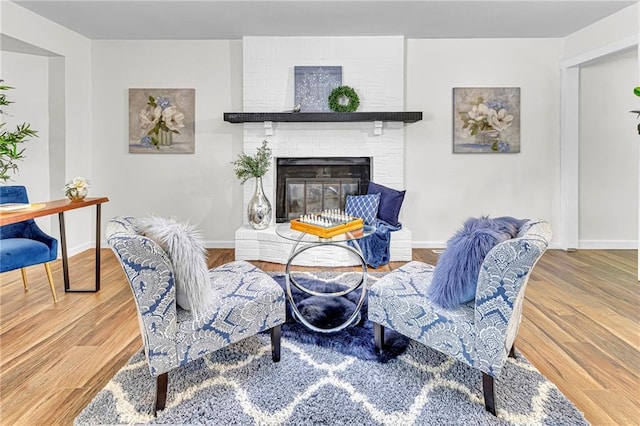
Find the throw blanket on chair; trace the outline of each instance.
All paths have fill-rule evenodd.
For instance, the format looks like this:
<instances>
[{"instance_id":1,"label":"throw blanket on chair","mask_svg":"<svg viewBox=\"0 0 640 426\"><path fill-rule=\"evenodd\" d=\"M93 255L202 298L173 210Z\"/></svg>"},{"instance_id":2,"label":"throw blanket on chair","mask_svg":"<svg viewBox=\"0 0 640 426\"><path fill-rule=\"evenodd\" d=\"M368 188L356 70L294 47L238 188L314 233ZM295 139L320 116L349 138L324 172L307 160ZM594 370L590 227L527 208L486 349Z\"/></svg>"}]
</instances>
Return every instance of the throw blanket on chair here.
<instances>
[{"instance_id":1,"label":"throw blanket on chair","mask_svg":"<svg viewBox=\"0 0 640 426\"><path fill-rule=\"evenodd\" d=\"M375 233L367 237L357 240L357 242L360 246L365 260L367 264L374 268L388 263L390 259L390 248L391 232L400 230L402 225L395 227L386 222L376 218L376 229ZM349 241L349 244L354 246L354 242Z\"/></svg>"}]
</instances>

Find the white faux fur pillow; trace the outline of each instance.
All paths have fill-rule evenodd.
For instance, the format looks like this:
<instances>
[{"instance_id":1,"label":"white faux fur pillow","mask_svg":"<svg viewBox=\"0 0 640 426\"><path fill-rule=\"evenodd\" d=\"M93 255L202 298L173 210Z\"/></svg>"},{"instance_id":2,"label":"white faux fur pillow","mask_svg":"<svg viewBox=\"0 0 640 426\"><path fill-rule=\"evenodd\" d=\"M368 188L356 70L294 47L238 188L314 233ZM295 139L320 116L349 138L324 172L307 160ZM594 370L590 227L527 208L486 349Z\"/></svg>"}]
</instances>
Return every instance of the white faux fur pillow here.
<instances>
[{"instance_id":1,"label":"white faux fur pillow","mask_svg":"<svg viewBox=\"0 0 640 426\"><path fill-rule=\"evenodd\" d=\"M138 219L138 231L158 243L168 255L172 262L176 291L176 302L182 308L190 311L197 317L201 317L209 311L213 296L206 259L206 252L201 234L195 227L185 223L180 223L173 219L154 216Z\"/></svg>"}]
</instances>

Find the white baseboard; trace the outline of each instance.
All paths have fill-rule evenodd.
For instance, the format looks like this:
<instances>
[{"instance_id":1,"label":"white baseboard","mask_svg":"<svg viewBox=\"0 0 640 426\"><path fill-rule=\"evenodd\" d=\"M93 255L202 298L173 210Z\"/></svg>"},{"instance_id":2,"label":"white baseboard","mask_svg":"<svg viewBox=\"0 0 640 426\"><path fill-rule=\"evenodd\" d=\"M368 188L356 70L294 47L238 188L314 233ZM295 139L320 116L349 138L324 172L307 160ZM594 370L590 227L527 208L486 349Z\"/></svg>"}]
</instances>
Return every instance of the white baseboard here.
<instances>
[{"instance_id":1,"label":"white baseboard","mask_svg":"<svg viewBox=\"0 0 640 426\"><path fill-rule=\"evenodd\" d=\"M206 248L217 249L234 249L235 247L235 241L217 241L207 240L209 241L205 241L205 246Z\"/></svg>"},{"instance_id":2,"label":"white baseboard","mask_svg":"<svg viewBox=\"0 0 640 426\"><path fill-rule=\"evenodd\" d=\"M608 241L588 240L580 240L578 249L638 249L638 242L633 240ZM421 249L437 249L446 247L446 241L412 241L412 248ZM219 241L209 240L205 242L205 248L235 249L235 241ZM76 254L88 248L94 247L94 243L87 243L74 249L72 254ZM548 249L563 249L561 242L552 241ZM104 243L102 245L103 248L109 248L108 244Z\"/></svg>"},{"instance_id":3,"label":"white baseboard","mask_svg":"<svg viewBox=\"0 0 640 426\"><path fill-rule=\"evenodd\" d=\"M597 249L604 250L627 249L638 249L638 240L578 240L578 249Z\"/></svg>"},{"instance_id":4,"label":"white baseboard","mask_svg":"<svg viewBox=\"0 0 640 426\"><path fill-rule=\"evenodd\" d=\"M85 251L89 249L95 249L95 240L90 242L86 242L72 247L67 248L68 252L68 256L70 257ZM58 259L62 259L62 250L60 240L58 243ZM103 244L101 244L101 248L105 248Z\"/></svg>"},{"instance_id":5,"label":"white baseboard","mask_svg":"<svg viewBox=\"0 0 640 426\"><path fill-rule=\"evenodd\" d=\"M446 242L444 241L413 241L412 244L412 248L417 249L424 249L441 248L445 248L446 246Z\"/></svg>"},{"instance_id":6,"label":"white baseboard","mask_svg":"<svg viewBox=\"0 0 640 426\"><path fill-rule=\"evenodd\" d=\"M412 248L419 249L441 249L446 247L446 242L444 241L441 242L437 241L412 241ZM563 249L563 248L560 242L556 242L552 241L549 246L549 249Z\"/></svg>"}]
</instances>

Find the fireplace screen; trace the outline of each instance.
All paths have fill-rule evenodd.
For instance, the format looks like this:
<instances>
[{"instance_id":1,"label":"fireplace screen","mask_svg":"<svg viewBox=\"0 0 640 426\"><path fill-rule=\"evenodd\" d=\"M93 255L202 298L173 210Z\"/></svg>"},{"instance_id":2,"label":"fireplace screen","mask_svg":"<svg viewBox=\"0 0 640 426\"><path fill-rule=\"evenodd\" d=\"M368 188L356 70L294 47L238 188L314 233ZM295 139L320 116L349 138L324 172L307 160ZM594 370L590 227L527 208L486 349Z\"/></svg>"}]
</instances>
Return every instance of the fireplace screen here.
<instances>
[{"instance_id":1,"label":"fireplace screen","mask_svg":"<svg viewBox=\"0 0 640 426\"><path fill-rule=\"evenodd\" d=\"M360 179L325 179L321 178L311 179L286 179L286 216L288 220L296 218L304 214L311 213L318 213L324 210L331 209L337 209L344 210L346 195L359 195Z\"/></svg>"},{"instance_id":2,"label":"fireplace screen","mask_svg":"<svg viewBox=\"0 0 640 426\"><path fill-rule=\"evenodd\" d=\"M276 221L280 223L285 222L305 214L317 213L327 209L344 209L346 196L366 193L370 179L371 159L367 157L323 157L319 158L276 158Z\"/></svg>"}]
</instances>

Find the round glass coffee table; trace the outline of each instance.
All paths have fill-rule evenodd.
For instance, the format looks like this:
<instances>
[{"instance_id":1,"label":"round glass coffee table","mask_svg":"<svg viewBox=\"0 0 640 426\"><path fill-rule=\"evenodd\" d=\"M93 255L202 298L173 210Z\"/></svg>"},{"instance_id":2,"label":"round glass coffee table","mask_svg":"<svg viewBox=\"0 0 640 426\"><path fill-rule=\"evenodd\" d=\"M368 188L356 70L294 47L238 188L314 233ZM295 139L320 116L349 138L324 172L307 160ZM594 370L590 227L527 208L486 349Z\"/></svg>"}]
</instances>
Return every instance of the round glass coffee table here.
<instances>
[{"instance_id":1,"label":"round glass coffee table","mask_svg":"<svg viewBox=\"0 0 640 426\"><path fill-rule=\"evenodd\" d=\"M366 297L367 285L367 266L361 249L358 240L371 235L375 232L375 227L366 225L360 229L337 235L330 238L324 238L311 234L291 229L289 223L277 224L276 231L277 235L283 238L294 242L288 258L285 270L286 291L292 310L298 321L311 330L326 333L337 332L349 326L359 317L361 308ZM349 251L356 256L361 265L362 273L360 280L354 284L348 286L344 290L332 292L318 292L299 283L291 273L291 266L295 258L308 250L318 247L324 247L331 246ZM301 313L296 305L291 288L292 284L301 291L311 296L324 297L338 297L346 295L361 287L361 294L353 314L343 323L333 328L320 328L310 323ZM353 246L347 243L353 241Z\"/></svg>"}]
</instances>

